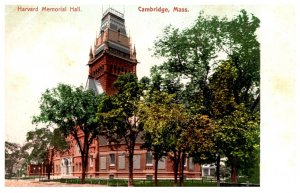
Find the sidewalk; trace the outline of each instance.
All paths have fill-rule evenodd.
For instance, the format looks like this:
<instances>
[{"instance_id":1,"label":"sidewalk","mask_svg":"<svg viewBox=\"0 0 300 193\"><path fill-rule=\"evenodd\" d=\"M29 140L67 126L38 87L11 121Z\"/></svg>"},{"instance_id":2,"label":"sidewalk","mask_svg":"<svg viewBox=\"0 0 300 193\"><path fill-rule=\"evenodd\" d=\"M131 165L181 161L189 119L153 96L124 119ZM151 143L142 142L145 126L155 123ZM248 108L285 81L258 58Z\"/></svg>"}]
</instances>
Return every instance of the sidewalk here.
<instances>
[{"instance_id":1,"label":"sidewalk","mask_svg":"<svg viewBox=\"0 0 300 193\"><path fill-rule=\"evenodd\" d=\"M55 182L42 182L31 180L11 180L6 179L5 182L5 186L8 187L107 187L106 185L92 184L71 184Z\"/></svg>"}]
</instances>

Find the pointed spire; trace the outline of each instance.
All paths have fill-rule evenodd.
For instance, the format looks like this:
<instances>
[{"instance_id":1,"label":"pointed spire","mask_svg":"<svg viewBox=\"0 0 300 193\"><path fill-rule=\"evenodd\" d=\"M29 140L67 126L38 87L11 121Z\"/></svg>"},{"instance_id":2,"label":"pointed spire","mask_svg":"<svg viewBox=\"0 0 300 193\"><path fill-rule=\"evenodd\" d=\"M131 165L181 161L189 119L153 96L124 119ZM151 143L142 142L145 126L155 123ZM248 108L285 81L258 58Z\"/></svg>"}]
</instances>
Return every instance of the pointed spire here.
<instances>
[{"instance_id":1,"label":"pointed spire","mask_svg":"<svg viewBox=\"0 0 300 193\"><path fill-rule=\"evenodd\" d=\"M134 46L132 55L132 59L136 59L136 52L135 43Z\"/></svg>"},{"instance_id":2,"label":"pointed spire","mask_svg":"<svg viewBox=\"0 0 300 193\"><path fill-rule=\"evenodd\" d=\"M90 48L89 56L89 60L92 60L93 58L92 45Z\"/></svg>"}]
</instances>

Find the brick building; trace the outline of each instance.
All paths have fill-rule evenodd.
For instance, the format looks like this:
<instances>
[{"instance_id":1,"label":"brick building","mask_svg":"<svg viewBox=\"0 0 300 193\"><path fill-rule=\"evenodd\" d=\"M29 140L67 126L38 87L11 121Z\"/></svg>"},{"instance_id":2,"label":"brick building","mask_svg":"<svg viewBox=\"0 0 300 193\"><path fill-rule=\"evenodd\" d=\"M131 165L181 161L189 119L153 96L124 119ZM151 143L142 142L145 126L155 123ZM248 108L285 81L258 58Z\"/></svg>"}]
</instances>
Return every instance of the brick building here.
<instances>
[{"instance_id":1,"label":"brick building","mask_svg":"<svg viewBox=\"0 0 300 193\"><path fill-rule=\"evenodd\" d=\"M91 89L97 94L104 92L109 95L112 95L117 91L113 89L112 84L120 74L127 73L136 73L136 67L137 63L135 46L131 45L130 37L126 34L124 15L116 10L109 8L102 16L100 32L96 39L94 46L90 49L88 65L89 67L89 74L86 86L87 89ZM125 144L117 148L112 148L104 137L101 136L92 142L89 152L89 160L86 176L93 178L102 178L107 179L109 178L128 179L128 165L127 154ZM59 177L69 178L73 177L77 178L81 176L81 160L80 153L75 140L69 137L71 148L65 152L55 152L53 159L53 175ZM136 143L134 159L134 179L152 179L154 176L154 161L151 152L140 148L143 142L139 137ZM159 161L158 168L158 178L173 179L173 168L171 160L165 156ZM191 157L185 161L185 168L184 172L187 179L191 178L195 179L201 177L201 168L199 164L194 164Z\"/></svg>"}]
</instances>

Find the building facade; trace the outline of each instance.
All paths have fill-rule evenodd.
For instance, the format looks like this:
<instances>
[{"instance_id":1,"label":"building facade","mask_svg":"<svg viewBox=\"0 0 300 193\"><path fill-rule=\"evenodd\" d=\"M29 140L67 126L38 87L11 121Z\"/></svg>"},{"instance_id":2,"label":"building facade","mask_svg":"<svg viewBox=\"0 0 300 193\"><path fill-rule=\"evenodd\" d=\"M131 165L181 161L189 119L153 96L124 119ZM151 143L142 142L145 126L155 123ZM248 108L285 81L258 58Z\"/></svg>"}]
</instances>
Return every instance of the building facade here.
<instances>
[{"instance_id":1,"label":"building facade","mask_svg":"<svg viewBox=\"0 0 300 193\"><path fill-rule=\"evenodd\" d=\"M88 65L89 67L89 74L86 86L87 89L92 89L97 95L103 92L109 95L113 95L117 92L113 87L113 83L122 73L136 73L136 69L137 63L135 46L131 46L131 41L126 31L124 15L110 7L102 16L100 31L96 38L95 43L90 49ZM100 136L92 142L89 152L88 166L86 172L87 178L95 178L110 179L114 178L121 179L128 179L128 156L125 145L113 148L109 142L104 137ZM80 152L75 140L70 136L68 139L70 143L70 149L65 152L55 152L53 159L53 175L57 177L70 178L81 178L82 166ZM133 170L135 179L150 179L154 178L154 161L152 157L152 153L140 147L144 143L140 137L136 141L134 160L134 166ZM164 157L159 161L158 168L158 179L173 179L174 175L172 162L168 157ZM194 164L192 158L186 158L184 169L184 174L187 179L197 179L201 177L201 168L199 164ZM83 138L83 132L79 137Z\"/></svg>"}]
</instances>

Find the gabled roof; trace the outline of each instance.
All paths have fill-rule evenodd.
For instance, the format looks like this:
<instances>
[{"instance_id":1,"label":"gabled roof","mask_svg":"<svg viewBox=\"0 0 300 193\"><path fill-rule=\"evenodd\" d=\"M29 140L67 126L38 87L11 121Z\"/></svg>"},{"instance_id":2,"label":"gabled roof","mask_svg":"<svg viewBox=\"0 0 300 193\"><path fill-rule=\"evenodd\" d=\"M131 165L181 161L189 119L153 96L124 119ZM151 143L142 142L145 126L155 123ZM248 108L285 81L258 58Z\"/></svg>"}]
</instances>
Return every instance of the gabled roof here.
<instances>
[{"instance_id":1,"label":"gabled roof","mask_svg":"<svg viewBox=\"0 0 300 193\"><path fill-rule=\"evenodd\" d=\"M85 88L87 90L93 90L96 95L98 95L104 93L104 92L98 80L96 80L90 77L88 77Z\"/></svg>"}]
</instances>

